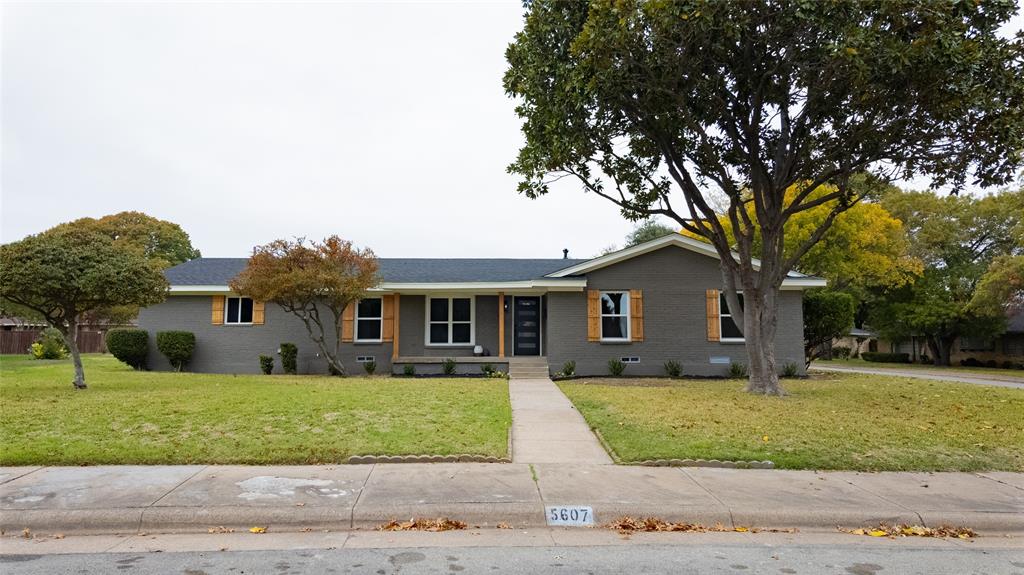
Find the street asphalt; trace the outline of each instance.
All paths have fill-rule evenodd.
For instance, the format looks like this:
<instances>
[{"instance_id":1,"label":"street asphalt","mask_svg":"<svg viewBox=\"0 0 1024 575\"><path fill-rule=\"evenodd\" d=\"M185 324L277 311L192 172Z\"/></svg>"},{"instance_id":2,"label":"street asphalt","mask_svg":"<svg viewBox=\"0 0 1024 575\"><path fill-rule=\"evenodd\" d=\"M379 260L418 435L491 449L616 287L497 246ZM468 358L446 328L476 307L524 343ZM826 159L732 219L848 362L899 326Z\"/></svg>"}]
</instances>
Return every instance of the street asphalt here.
<instances>
[{"instance_id":1,"label":"street asphalt","mask_svg":"<svg viewBox=\"0 0 1024 575\"><path fill-rule=\"evenodd\" d=\"M576 538L578 544L495 544L489 540L478 546L467 542L463 533L436 534L435 544L418 544L400 536L389 542L371 536L367 546L297 547L282 549L251 549L175 550L173 545L160 550L68 553L32 552L27 543L11 552L8 539L0 549L0 570L7 575L34 575L111 573L204 575L273 573L278 575L321 574L519 573L524 574L579 573L599 574L640 573L706 574L710 573L807 575L966 574L1007 575L1024 573L1024 550L1018 540L971 543L941 540L880 540L839 534L823 539L772 536L758 541L759 535L719 537L678 533L644 534L612 539L586 536Z\"/></svg>"}]
</instances>

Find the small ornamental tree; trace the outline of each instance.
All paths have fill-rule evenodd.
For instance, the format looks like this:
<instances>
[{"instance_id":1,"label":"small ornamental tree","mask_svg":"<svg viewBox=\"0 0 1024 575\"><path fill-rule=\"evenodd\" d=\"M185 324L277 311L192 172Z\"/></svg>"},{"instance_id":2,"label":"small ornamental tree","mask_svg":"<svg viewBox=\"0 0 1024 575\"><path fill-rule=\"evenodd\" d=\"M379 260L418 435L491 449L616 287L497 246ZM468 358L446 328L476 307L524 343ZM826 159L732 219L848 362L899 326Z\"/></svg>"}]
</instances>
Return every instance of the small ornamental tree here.
<instances>
[{"instance_id":1,"label":"small ornamental tree","mask_svg":"<svg viewBox=\"0 0 1024 575\"><path fill-rule=\"evenodd\" d=\"M720 259L724 293L730 309L740 310L749 368L748 392L780 395L775 348L781 282L830 228L836 217L860 201L866 188L849 185L854 177L868 172L882 181L931 175L933 185L960 188L970 179L983 186L1006 184L1021 164L1024 135L1024 37L1006 38L996 31L1017 12L1016 1L948 2L921 0L799 2L694 0L661 3L633 0L528 1L524 26L507 50L506 93L515 98L526 142L508 170L521 176L519 191L532 198L547 194L556 180L570 178L587 191L616 205L625 218L637 220L660 215L712 243ZM832 208L791 251L785 253L785 225L794 215L827 204ZM828 194L810 197L822 185L833 186ZM730 222L731 234L722 226L720 215Z\"/></svg>"},{"instance_id":2,"label":"small ornamental tree","mask_svg":"<svg viewBox=\"0 0 1024 575\"><path fill-rule=\"evenodd\" d=\"M175 370L180 372L192 357L195 347L195 338L194 333L186 331L163 331L156 334L156 342L158 350L166 357Z\"/></svg>"},{"instance_id":3,"label":"small ornamental tree","mask_svg":"<svg viewBox=\"0 0 1024 575\"><path fill-rule=\"evenodd\" d=\"M806 365L809 367L811 362L818 357L818 352L822 345L847 334L854 323L855 313L854 299L850 294L824 289L805 291L803 298L804 339Z\"/></svg>"},{"instance_id":4,"label":"small ornamental tree","mask_svg":"<svg viewBox=\"0 0 1024 575\"><path fill-rule=\"evenodd\" d=\"M158 303L165 298L168 286L159 266L136 251L117 246L110 238L91 229L68 227L46 231L0 247L0 299L25 307L36 313L62 334L72 357L75 371L73 384L76 389L86 389L84 370L76 341L79 316L100 309L115 306L144 306Z\"/></svg>"},{"instance_id":5,"label":"small ornamental tree","mask_svg":"<svg viewBox=\"0 0 1024 575\"><path fill-rule=\"evenodd\" d=\"M346 307L364 296L367 290L379 283L377 274L378 264L372 250L354 248L352 243L332 235L321 242L306 242L301 238L294 241L278 240L256 248L246 267L229 285L233 291L255 300L273 302L302 320L310 337L327 360L329 369L340 375L345 375L345 369L340 358L342 315Z\"/></svg>"}]
</instances>

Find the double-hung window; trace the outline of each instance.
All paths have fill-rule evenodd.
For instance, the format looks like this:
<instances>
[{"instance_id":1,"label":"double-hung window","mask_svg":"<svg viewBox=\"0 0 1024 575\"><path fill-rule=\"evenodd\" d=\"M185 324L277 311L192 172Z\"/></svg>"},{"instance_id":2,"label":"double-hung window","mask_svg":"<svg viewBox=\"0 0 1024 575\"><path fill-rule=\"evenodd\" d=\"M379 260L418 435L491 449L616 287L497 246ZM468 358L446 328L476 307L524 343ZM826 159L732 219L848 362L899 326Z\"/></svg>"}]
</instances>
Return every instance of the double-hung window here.
<instances>
[{"instance_id":1,"label":"double-hung window","mask_svg":"<svg viewBox=\"0 0 1024 575\"><path fill-rule=\"evenodd\" d=\"M382 341L382 298L366 298L358 301L356 308L355 321L355 342L378 342Z\"/></svg>"},{"instance_id":2,"label":"double-hung window","mask_svg":"<svg viewBox=\"0 0 1024 575\"><path fill-rule=\"evenodd\" d=\"M630 325L629 316L630 304L628 291L601 291L600 298L601 341L630 341Z\"/></svg>"},{"instance_id":3,"label":"double-hung window","mask_svg":"<svg viewBox=\"0 0 1024 575\"><path fill-rule=\"evenodd\" d=\"M253 299L244 297L226 297L224 324L251 324L253 320Z\"/></svg>"},{"instance_id":4,"label":"double-hung window","mask_svg":"<svg viewBox=\"0 0 1024 575\"><path fill-rule=\"evenodd\" d=\"M473 327L474 301L472 297L428 297L427 302L428 310L427 345L472 345L474 333Z\"/></svg>"},{"instance_id":5,"label":"double-hung window","mask_svg":"<svg viewBox=\"0 0 1024 575\"><path fill-rule=\"evenodd\" d=\"M737 325L736 321L743 322L741 312L735 315L730 311L724 292L720 294L720 341L727 342L740 342L744 341L744 337ZM740 305L743 306L743 293L737 293Z\"/></svg>"}]
</instances>

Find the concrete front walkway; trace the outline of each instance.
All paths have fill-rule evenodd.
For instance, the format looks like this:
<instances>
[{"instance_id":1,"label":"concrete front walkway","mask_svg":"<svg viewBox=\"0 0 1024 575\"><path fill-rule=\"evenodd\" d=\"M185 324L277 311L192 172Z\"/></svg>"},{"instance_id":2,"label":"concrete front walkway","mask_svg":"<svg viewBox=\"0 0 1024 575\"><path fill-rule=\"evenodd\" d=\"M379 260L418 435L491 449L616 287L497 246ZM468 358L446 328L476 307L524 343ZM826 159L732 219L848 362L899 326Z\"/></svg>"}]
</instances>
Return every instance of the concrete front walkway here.
<instances>
[{"instance_id":1,"label":"concrete front walkway","mask_svg":"<svg viewBox=\"0 0 1024 575\"><path fill-rule=\"evenodd\" d=\"M582 416L571 402L549 378L517 379L508 380L513 422L512 427L513 462L521 463L613 464L611 458L598 441Z\"/></svg>"},{"instance_id":2,"label":"concrete front walkway","mask_svg":"<svg viewBox=\"0 0 1024 575\"><path fill-rule=\"evenodd\" d=\"M986 375L978 373L970 373L938 368L911 368L907 369L880 367L860 367L838 366L818 362L811 365L811 370L882 375L963 383L978 385L986 385L1020 389L1024 389L1024 378L1014 376L1009 374L1005 375L998 374Z\"/></svg>"},{"instance_id":3,"label":"concrete front walkway","mask_svg":"<svg viewBox=\"0 0 1024 575\"><path fill-rule=\"evenodd\" d=\"M55 534L205 533L232 530L243 534L256 525L274 532L371 529L393 519L448 517L491 528L500 523L523 528L545 527L545 506L591 505L598 525L623 516L656 516L665 520L729 526L791 528L834 532L837 525L850 528L899 523L967 526L987 535L1024 534L1024 473L872 473L648 467L605 465L439 463L314 466L127 466L0 468L0 529L8 534Z\"/></svg>"}]
</instances>

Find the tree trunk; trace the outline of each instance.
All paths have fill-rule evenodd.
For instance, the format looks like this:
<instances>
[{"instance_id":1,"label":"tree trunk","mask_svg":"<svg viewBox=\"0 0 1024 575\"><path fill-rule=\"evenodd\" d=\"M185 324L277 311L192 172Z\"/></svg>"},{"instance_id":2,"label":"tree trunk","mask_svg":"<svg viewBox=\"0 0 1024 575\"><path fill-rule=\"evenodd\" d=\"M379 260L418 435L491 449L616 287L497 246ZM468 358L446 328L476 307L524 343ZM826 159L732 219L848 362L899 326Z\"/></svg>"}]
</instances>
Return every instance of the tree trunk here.
<instances>
[{"instance_id":1,"label":"tree trunk","mask_svg":"<svg viewBox=\"0 0 1024 575\"><path fill-rule=\"evenodd\" d=\"M955 339L954 337L945 337L936 335L927 337L927 344L932 353L933 359L933 365L938 366L949 366L952 346Z\"/></svg>"},{"instance_id":2,"label":"tree trunk","mask_svg":"<svg viewBox=\"0 0 1024 575\"><path fill-rule=\"evenodd\" d=\"M744 286L743 328L746 350L749 358L747 391L751 393L780 396L785 394L779 382L775 353L775 337L777 329L777 288L769 288L764 293L757 289L749 289Z\"/></svg>"},{"instance_id":3,"label":"tree trunk","mask_svg":"<svg viewBox=\"0 0 1024 575\"><path fill-rule=\"evenodd\" d=\"M71 354L75 372L73 385L76 390L82 389L86 389L84 370L79 350L77 344L77 337L78 327L76 319L71 319L64 330L60 330L64 337L65 342Z\"/></svg>"}]
</instances>

